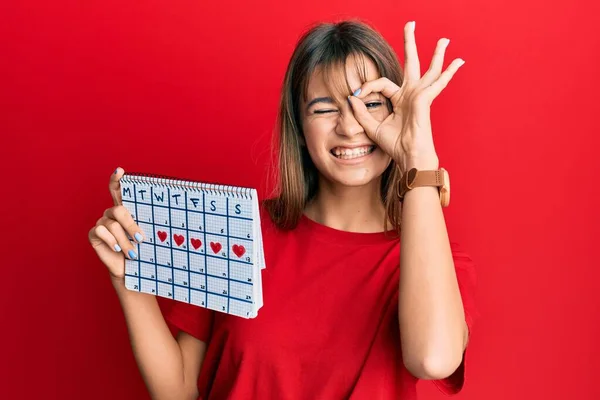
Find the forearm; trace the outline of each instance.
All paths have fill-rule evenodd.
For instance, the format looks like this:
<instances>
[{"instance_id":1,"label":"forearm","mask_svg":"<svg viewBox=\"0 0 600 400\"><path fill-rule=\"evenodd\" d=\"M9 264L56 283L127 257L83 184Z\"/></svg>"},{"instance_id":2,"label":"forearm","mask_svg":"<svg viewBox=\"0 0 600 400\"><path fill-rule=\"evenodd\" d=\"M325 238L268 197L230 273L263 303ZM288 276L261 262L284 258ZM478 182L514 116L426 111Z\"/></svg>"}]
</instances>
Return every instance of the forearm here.
<instances>
[{"instance_id":1,"label":"forearm","mask_svg":"<svg viewBox=\"0 0 600 400\"><path fill-rule=\"evenodd\" d=\"M191 388L195 388L196 383L186 383L184 377L184 369L182 353L179 345L171 333L163 317L155 296L127 290L122 281L113 281L113 285L118 295L124 314L134 355L142 376L153 399L187 399L192 398L193 392Z\"/></svg>"},{"instance_id":2,"label":"forearm","mask_svg":"<svg viewBox=\"0 0 600 400\"><path fill-rule=\"evenodd\" d=\"M417 187L407 192L403 200L401 234L399 301L399 322L401 335L403 359L408 369L416 376L427 379L440 379L452 373L459 365L463 355L465 324L464 313L444 217L437 188L433 187Z\"/></svg>"}]
</instances>

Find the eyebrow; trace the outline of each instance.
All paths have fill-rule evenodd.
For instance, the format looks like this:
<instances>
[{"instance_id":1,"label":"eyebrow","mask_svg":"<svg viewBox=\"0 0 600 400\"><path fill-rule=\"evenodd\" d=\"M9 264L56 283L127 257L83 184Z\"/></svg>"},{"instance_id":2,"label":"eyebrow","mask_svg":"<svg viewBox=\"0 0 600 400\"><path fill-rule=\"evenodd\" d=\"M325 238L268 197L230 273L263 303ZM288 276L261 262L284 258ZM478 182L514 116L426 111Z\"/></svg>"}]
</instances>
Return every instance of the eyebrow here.
<instances>
[{"instance_id":1,"label":"eyebrow","mask_svg":"<svg viewBox=\"0 0 600 400\"><path fill-rule=\"evenodd\" d=\"M308 103L306 107L307 110L313 105L317 103L322 103L333 104L334 102L332 98L330 97L319 97L315 98Z\"/></svg>"}]
</instances>

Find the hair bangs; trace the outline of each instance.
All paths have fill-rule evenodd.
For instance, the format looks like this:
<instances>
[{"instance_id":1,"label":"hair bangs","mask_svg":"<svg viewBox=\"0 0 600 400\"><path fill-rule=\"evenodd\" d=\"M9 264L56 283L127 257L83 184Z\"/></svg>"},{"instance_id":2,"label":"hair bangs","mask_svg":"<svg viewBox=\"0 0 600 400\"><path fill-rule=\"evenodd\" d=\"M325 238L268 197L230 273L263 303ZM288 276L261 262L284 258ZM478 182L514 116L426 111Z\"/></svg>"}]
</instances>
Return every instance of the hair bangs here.
<instances>
[{"instance_id":1,"label":"hair bangs","mask_svg":"<svg viewBox=\"0 0 600 400\"><path fill-rule=\"evenodd\" d=\"M317 73L321 73L326 87L332 99L339 104L340 103L346 101L347 97L352 94L354 90L349 83L347 66L349 57L355 60L354 69L360 80L360 86L368 80L366 60L369 56L359 49L345 50L350 48L350 46L334 46L335 50L328 53L324 52L323 56L318 59L313 59L306 71L305 78L302 84L302 95L304 102L308 101L307 94L309 83L309 79ZM377 71L380 75L382 71Z\"/></svg>"},{"instance_id":2,"label":"hair bangs","mask_svg":"<svg viewBox=\"0 0 600 400\"><path fill-rule=\"evenodd\" d=\"M347 66L349 57L353 57L355 61L354 66L355 71L359 77L361 87L367 80L367 68L365 60L365 55L361 53L351 53L342 60L338 60L334 63L330 63L323 67L324 81L329 93L334 100L339 103L347 101L347 96L351 95L358 88L352 88L348 79L348 71Z\"/></svg>"}]
</instances>

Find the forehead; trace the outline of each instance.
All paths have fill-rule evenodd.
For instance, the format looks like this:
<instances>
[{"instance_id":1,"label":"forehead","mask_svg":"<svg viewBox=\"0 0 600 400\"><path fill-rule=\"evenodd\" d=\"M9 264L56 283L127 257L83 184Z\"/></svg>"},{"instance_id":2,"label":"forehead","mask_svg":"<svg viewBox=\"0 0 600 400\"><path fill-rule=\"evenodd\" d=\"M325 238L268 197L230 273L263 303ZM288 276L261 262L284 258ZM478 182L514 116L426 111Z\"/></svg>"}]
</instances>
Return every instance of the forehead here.
<instances>
[{"instance_id":1,"label":"forehead","mask_svg":"<svg viewBox=\"0 0 600 400\"><path fill-rule=\"evenodd\" d=\"M370 58L360 55L351 55L343 62L318 66L308 80L304 100L306 102L315 97L330 97L338 101L344 100L365 82L379 78L380 75L376 65Z\"/></svg>"}]
</instances>

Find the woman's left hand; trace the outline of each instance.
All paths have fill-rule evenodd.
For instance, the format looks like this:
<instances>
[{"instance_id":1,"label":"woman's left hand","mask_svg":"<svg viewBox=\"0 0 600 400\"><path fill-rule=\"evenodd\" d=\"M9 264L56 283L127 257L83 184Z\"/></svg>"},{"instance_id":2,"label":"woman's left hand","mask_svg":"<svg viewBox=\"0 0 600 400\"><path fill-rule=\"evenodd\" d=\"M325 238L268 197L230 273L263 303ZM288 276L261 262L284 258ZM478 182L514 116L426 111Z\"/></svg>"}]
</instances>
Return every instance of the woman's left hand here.
<instances>
[{"instance_id":1,"label":"woman's left hand","mask_svg":"<svg viewBox=\"0 0 600 400\"><path fill-rule=\"evenodd\" d=\"M358 94L348 97L357 121L363 126L367 135L398 164L403 172L415 167L422 169L438 169L439 161L434 147L430 116L430 107L433 101L447 85L455 73L465 61L456 58L442 73L445 52L449 39L439 39L429 69L421 78L420 67L414 32L414 22L408 22L404 27L405 45L405 64L402 88L385 77L366 82L362 85ZM379 92L391 101L394 111L383 121L376 120L369 112L362 99L374 92Z\"/></svg>"}]
</instances>

